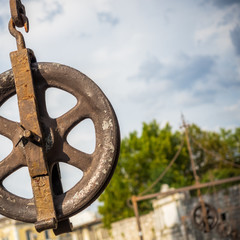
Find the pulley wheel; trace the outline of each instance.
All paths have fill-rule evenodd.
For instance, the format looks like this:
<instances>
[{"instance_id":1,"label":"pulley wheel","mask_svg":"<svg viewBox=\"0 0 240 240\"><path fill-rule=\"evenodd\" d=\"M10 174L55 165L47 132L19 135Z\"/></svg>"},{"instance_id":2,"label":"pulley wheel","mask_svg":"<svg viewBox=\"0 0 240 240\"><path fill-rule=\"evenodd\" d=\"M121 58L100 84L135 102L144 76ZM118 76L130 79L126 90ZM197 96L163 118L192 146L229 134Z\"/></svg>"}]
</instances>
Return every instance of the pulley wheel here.
<instances>
[{"instance_id":1,"label":"pulley wheel","mask_svg":"<svg viewBox=\"0 0 240 240\"><path fill-rule=\"evenodd\" d=\"M50 171L52 171L53 167L60 162L64 162L80 169L83 173L83 177L76 185L66 192L61 194L54 193L54 202L58 220L63 220L79 212L91 204L102 192L106 187L112 176L114 170L116 166L119 153L120 137L119 128L116 116L110 103L104 94L96 84L86 76L79 71L63 65L52 63L36 63L32 65L32 71L36 95L39 105L39 111L44 134L46 137L45 141L46 157ZM0 162L0 213L8 217L18 220L32 223L36 222L36 209L34 203L34 199L28 199L17 196L11 193L4 188L2 184L3 180L15 171L22 167L27 165L23 152L23 145L19 144L19 140L22 135L23 130L19 123L0 117L0 134L10 139L13 143L13 150L5 159ZM91 155L80 151L70 146L66 139L68 134L72 128L82 121L88 118L92 120L95 128L96 144L95 150ZM55 119L49 117L46 106L45 97L45 91L51 87L55 87L67 91L76 97L77 103L72 109L63 115ZM14 83L13 74L11 70L0 74L0 106L8 99L16 93Z\"/></svg>"},{"instance_id":2,"label":"pulley wheel","mask_svg":"<svg viewBox=\"0 0 240 240\"><path fill-rule=\"evenodd\" d=\"M201 231L206 232L208 231L207 227L203 214L203 212L201 204L198 204L194 209L192 213L192 220L197 229L198 229ZM218 222L218 213L216 209L210 205L206 203L204 203L206 210L206 217L210 232L215 227Z\"/></svg>"}]
</instances>

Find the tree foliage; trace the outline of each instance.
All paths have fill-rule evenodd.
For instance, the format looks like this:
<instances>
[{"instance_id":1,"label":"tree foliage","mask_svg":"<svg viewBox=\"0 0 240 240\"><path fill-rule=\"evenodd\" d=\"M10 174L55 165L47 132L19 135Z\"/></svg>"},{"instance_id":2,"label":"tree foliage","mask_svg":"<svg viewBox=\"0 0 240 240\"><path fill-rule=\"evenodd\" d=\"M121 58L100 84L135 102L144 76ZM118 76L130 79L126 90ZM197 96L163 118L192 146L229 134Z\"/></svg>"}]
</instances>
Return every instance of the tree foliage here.
<instances>
[{"instance_id":1,"label":"tree foliage","mask_svg":"<svg viewBox=\"0 0 240 240\"><path fill-rule=\"evenodd\" d=\"M161 129L159 125L155 120L148 124L144 122L140 137L136 131L129 134L130 135L122 140L119 162L113 177L109 185L98 200L103 203L99 207L99 213L103 216L103 220L106 227L110 227L111 223L134 215L133 211L127 204L127 200L133 195L139 195L155 181L168 165L177 151L184 136L182 132L178 131L172 131L171 125L167 124ZM238 163L240 167L240 127L234 131L222 129L218 132L203 131L197 125L190 125L189 130L192 150L197 172L202 182L211 181L228 177L240 175L240 168L236 168ZM185 143L177 159L161 181L153 187L149 193L154 193L159 191L162 184L167 184L171 187L177 188L193 184L194 180L191 168L187 147ZM139 202L139 209L141 214L148 212L151 208L150 202L146 201Z\"/></svg>"}]
</instances>

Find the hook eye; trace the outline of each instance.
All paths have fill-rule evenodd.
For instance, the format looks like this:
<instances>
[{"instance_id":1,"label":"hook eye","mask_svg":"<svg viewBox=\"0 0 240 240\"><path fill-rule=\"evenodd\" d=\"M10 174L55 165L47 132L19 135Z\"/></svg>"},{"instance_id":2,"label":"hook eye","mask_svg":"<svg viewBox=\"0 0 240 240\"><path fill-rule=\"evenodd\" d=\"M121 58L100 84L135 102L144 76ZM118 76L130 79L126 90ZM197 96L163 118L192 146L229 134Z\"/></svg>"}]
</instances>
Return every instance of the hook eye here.
<instances>
[{"instance_id":1,"label":"hook eye","mask_svg":"<svg viewBox=\"0 0 240 240\"><path fill-rule=\"evenodd\" d=\"M18 50L26 48L25 47L25 43L22 33L17 30L16 29L15 25L12 18L11 18L9 22L9 30L10 34L16 38L17 46Z\"/></svg>"}]
</instances>

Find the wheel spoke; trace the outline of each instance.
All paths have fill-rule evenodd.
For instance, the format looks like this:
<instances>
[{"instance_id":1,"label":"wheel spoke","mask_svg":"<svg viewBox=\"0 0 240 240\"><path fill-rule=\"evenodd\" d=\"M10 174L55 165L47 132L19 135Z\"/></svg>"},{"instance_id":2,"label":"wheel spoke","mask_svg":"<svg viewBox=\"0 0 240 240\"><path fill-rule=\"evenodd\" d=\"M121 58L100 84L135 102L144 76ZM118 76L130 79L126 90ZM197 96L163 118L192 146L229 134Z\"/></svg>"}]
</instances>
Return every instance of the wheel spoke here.
<instances>
[{"instance_id":1,"label":"wheel spoke","mask_svg":"<svg viewBox=\"0 0 240 240\"><path fill-rule=\"evenodd\" d=\"M61 161L71 165L80 169L84 172L86 172L89 168L92 162L92 158L93 158L91 154L88 154L80 151L72 147L66 142L64 142L63 147L63 155L61 159Z\"/></svg>"},{"instance_id":2,"label":"wheel spoke","mask_svg":"<svg viewBox=\"0 0 240 240\"><path fill-rule=\"evenodd\" d=\"M17 135L16 134L21 132L22 131L19 123L9 120L1 116L0 117L0 134L12 140L15 138L13 137Z\"/></svg>"},{"instance_id":3,"label":"wheel spoke","mask_svg":"<svg viewBox=\"0 0 240 240\"><path fill-rule=\"evenodd\" d=\"M0 181L2 181L11 174L15 171L22 167L26 165L25 160L25 158L22 152L22 151L17 148L15 148L5 159L0 162Z\"/></svg>"},{"instance_id":4,"label":"wheel spoke","mask_svg":"<svg viewBox=\"0 0 240 240\"><path fill-rule=\"evenodd\" d=\"M196 213L195 211L195 216L200 217L202 216L202 213L198 211Z\"/></svg>"},{"instance_id":5,"label":"wheel spoke","mask_svg":"<svg viewBox=\"0 0 240 240\"><path fill-rule=\"evenodd\" d=\"M56 119L60 136L63 136L67 134L76 124L89 117L89 113L92 111L89 108L89 107L86 102L78 102L76 106L66 113L60 117Z\"/></svg>"}]
</instances>

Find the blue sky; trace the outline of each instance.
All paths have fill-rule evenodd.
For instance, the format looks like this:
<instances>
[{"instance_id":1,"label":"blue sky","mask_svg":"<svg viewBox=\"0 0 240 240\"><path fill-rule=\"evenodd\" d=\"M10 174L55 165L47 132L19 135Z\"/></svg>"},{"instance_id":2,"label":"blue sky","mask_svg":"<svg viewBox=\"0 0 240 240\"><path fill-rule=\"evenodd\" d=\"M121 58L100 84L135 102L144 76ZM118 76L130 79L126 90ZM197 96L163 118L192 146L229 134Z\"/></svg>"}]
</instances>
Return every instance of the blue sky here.
<instances>
[{"instance_id":1,"label":"blue sky","mask_svg":"<svg viewBox=\"0 0 240 240\"><path fill-rule=\"evenodd\" d=\"M183 113L189 123L195 123L204 129L217 130L221 127L232 128L239 126L240 116L240 99L239 95L240 85L240 0L234 0L171 0L167 1L161 0L94 0L90 1L84 0L24 0L25 5L30 22L30 32L24 35L28 47L33 49L39 62L56 62L71 66L86 74L98 84L109 98L117 114L119 120L122 136L126 136L131 131L136 130L140 131L143 121L148 122L155 119L163 125L168 122L177 130L181 124L181 113ZM9 19L9 12L8 1L0 0L1 5L0 14L0 73L10 68L9 52L17 48L14 40L7 31L7 23ZM67 110L71 107L72 101L70 96L63 98L59 92L50 92L49 97L49 110L53 116L60 114L59 108ZM82 135L76 130L72 135L73 146L79 142L86 145L92 141L86 131ZM0 114L18 119L17 113L16 100L11 100L11 105L0 110ZM5 147L3 152L7 152L9 148Z\"/></svg>"}]
</instances>

